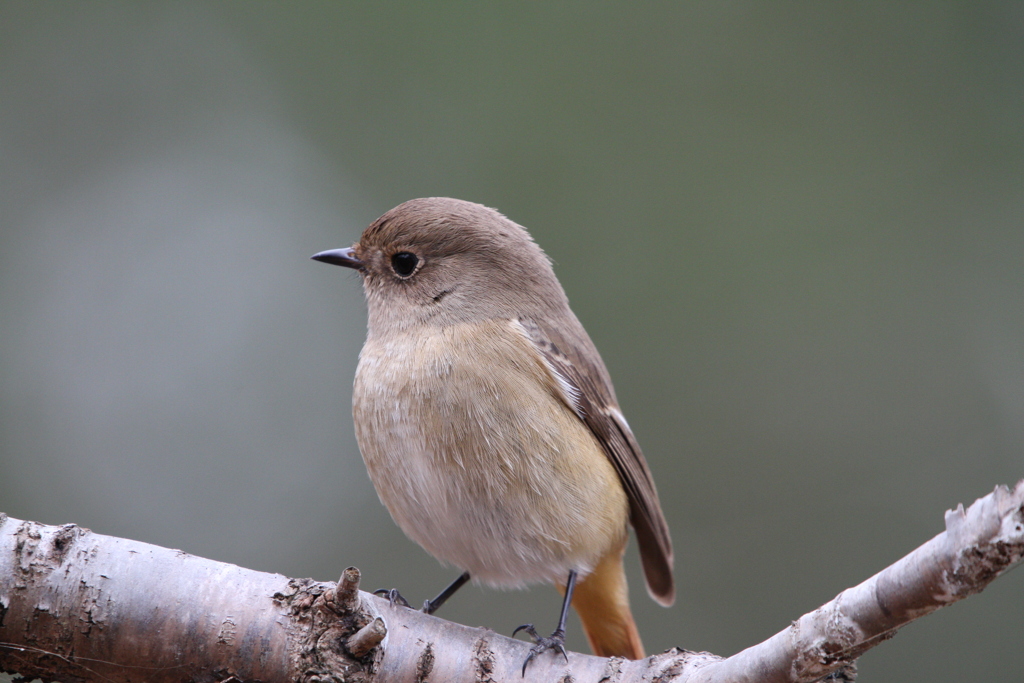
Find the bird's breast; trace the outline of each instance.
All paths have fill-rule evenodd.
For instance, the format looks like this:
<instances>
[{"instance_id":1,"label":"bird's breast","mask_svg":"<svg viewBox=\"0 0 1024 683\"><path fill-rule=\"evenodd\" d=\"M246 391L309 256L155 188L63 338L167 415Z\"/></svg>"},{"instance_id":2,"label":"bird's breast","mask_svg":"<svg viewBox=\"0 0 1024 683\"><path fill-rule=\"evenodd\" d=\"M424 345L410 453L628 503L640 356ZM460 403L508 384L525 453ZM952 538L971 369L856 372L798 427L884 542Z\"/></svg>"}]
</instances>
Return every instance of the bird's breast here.
<instances>
[{"instance_id":1,"label":"bird's breast","mask_svg":"<svg viewBox=\"0 0 1024 683\"><path fill-rule=\"evenodd\" d=\"M441 327L424 327L383 340L370 336L361 353L354 388L354 418L358 442L371 478L383 503L406 534L439 559L469 571L476 578L492 584L514 586L537 580L562 580L569 568L585 572L626 532L627 500L614 468L589 430L564 401L562 388L539 352L511 320L494 320Z\"/></svg>"}]
</instances>

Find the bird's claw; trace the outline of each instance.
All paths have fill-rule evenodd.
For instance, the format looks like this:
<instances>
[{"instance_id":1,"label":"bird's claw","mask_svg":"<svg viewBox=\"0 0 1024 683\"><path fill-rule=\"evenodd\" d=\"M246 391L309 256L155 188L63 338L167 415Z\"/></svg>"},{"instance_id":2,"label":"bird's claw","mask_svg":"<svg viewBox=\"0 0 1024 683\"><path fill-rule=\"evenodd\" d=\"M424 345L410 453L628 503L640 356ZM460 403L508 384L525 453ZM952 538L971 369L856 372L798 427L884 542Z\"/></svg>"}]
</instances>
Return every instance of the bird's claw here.
<instances>
[{"instance_id":1,"label":"bird's claw","mask_svg":"<svg viewBox=\"0 0 1024 683\"><path fill-rule=\"evenodd\" d=\"M564 640L565 634L563 629L557 629L548 637L539 636L533 624L525 624L516 628L513 632L513 638L519 631L524 631L532 638L535 643L524 661L522 669L522 676L525 677L526 670L530 662L538 655L548 650L553 650L561 653L568 664L567 653L564 646Z\"/></svg>"},{"instance_id":2,"label":"bird's claw","mask_svg":"<svg viewBox=\"0 0 1024 683\"><path fill-rule=\"evenodd\" d=\"M378 589L373 592L373 594L381 597L387 598L393 608L396 604L411 609L411 605L400 593L397 589L391 588L393 589Z\"/></svg>"},{"instance_id":3,"label":"bird's claw","mask_svg":"<svg viewBox=\"0 0 1024 683\"><path fill-rule=\"evenodd\" d=\"M373 594L387 599L392 607L396 605L412 609L412 605L404 598L397 589L378 589L373 592ZM421 611L426 614L432 614L437 608L433 601L428 599L424 601Z\"/></svg>"}]
</instances>

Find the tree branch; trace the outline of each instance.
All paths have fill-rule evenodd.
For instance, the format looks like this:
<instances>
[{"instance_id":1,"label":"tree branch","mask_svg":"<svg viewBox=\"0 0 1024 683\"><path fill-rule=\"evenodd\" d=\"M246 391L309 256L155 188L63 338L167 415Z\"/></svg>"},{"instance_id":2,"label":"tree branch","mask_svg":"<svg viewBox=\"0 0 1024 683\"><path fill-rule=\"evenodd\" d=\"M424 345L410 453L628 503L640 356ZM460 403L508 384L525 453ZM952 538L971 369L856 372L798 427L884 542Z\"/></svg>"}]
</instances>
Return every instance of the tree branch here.
<instances>
[{"instance_id":1,"label":"tree branch","mask_svg":"<svg viewBox=\"0 0 1024 683\"><path fill-rule=\"evenodd\" d=\"M852 664L861 654L893 636L900 627L984 589L991 581L1020 562L1024 552L1024 479L1011 491L1002 486L975 502L966 512L961 505L945 514L946 531L862 583L839 594L835 599L803 617L771 638L706 669L691 680L702 683L714 681L805 682L818 680L845 664Z\"/></svg>"},{"instance_id":2,"label":"tree branch","mask_svg":"<svg viewBox=\"0 0 1024 683\"><path fill-rule=\"evenodd\" d=\"M196 681L202 683L245 681L322 683L328 681L521 681L520 668L531 644L398 607L358 590L358 570L346 569L338 586L249 570L142 543L100 535L72 525L51 527L0 516L0 670L50 680L115 683ZM962 506L946 514L946 531L858 586L849 589L769 639L727 659L676 649L635 662L570 653L568 664L559 657L540 657L529 666L529 680L630 681L650 680L710 683L722 681L809 682L850 668L859 655L892 636L902 625L979 591L1024 557L1024 484L1011 491L1002 486L964 511Z\"/></svg>"}]
</instances>

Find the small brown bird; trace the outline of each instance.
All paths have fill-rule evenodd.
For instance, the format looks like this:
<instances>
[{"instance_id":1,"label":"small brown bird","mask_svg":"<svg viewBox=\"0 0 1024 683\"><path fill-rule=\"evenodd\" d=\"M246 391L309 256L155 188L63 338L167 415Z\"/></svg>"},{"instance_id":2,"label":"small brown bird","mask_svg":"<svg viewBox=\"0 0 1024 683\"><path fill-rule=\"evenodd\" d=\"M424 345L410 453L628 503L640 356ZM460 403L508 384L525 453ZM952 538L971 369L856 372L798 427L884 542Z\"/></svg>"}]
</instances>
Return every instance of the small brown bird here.
<instances>
[{"instance_id":1,"label":"small brown bird","mask_svg":"<svg viewBox=\"0 0 1024 683\"><path fill-rule=\"evenodd\" d=\"M668 607L674 600L672 545L651 473L616 400L609 375L593 343L572 311L548 259L522 227L483 205L444 197L406 201L370 224L354 247L321 252L313 259L356 269L362 276L368 307L368 333L355 376L353 417L358 444L379 497L403 531L436 558L464 570L464 574L423 609L432 612L470 578L495 587L519 587L536 582L552 582L565 593L558 627L550 638L539 637L531 625L522 626L537 643L525 663L548 648L563 652L564 624L569 602L577 609L594 654L639 659L645 654L629 607L623 557L630 523L635 528L648 590L655 601Z\"/></svg>"}]
</instances>

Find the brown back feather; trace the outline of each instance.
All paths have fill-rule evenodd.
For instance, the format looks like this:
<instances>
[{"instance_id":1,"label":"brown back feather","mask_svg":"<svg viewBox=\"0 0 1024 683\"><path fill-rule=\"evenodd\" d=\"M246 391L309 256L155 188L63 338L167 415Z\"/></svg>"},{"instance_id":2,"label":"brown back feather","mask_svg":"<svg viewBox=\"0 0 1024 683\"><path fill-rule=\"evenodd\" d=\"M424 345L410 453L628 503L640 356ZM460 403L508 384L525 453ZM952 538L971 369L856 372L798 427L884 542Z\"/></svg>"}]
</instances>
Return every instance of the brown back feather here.
<instances>
[{"instance_id":1,"label":"brown back feather","mask_svg":"<svg viewBox=\"0 0 1024 683\"><path fill-rule=\"evenodd\" d=\"M641 450L629 427L621 417L608 373L591 341L574 315L566 308L570 321L561 318L556 325L544 319L521 318L520 322L533 342L556 372L576 390L576 406L572 406L597 439L617 471L630 502L630 520L636 532L642 564L649 593L660 604L668 606L674 602L673 553L669 529L661 509L654 481Z\"/></svg>"}]
</instances>

